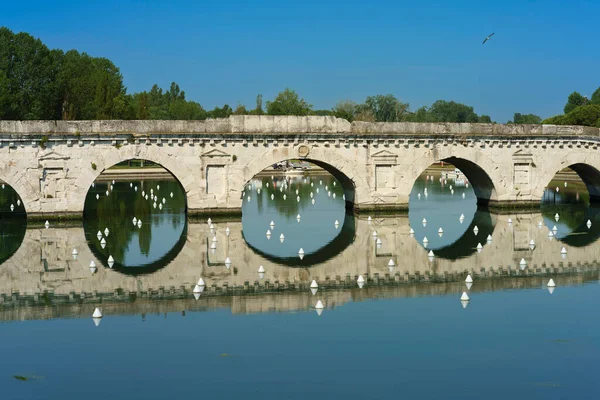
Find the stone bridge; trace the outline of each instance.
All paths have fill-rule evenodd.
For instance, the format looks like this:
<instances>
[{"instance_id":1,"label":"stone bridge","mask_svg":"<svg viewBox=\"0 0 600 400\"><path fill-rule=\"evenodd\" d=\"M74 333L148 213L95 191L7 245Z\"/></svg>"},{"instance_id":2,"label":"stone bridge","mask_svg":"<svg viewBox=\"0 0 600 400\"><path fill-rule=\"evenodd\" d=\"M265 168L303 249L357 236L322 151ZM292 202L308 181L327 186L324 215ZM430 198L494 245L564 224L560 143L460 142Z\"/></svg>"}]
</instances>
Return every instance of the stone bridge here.
<instances>
[{"instance_id":1,"label":"stone bridge","mask_svg":"<svg viewBox=\"0 0 600 400\"><path fill-rule=\"evenodd\" d=\"M187 205L189 213L241 212L242 194L246 182L262 170L277 162L289 159L305 159L325 168L343 184L347 205L358 210L406 208L414 181L432 163L443 161L451 163L462 170L471 183L479 202L496 206L535 206L540 202L545 188L556 172L570 166L586 183L592 202L600 199L600 156L598 152L600 129L576 126L433 123L384 123L350 122L333 117L257 116L233 116L227 119L194 121L0 121L0 178L14 188L22 199L29 217L47 218L82 215L85 197L90 186L103 171L120 162L131 159L145 159L162 165L178 179L187 195Z\"/></svg>"}]
</instances>

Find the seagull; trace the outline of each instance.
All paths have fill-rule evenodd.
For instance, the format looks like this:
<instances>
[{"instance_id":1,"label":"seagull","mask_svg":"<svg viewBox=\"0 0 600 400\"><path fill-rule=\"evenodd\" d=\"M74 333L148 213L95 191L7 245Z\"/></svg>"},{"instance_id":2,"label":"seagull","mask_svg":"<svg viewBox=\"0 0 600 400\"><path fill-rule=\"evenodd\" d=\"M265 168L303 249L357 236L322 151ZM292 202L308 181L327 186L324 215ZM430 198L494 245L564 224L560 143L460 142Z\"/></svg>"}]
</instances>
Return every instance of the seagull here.
<instances>
[{"instance_id":1,"label":"seagull","mask_svg":"<svg viewBox=\"0 0 600 400\"><path fill-rule=\"evenodd\" d=\"M482 43L483 44L485 44L489 39L490 41L491 37L495 34L493 33L492 33L486 37Z\"/></svg>"}]
</instances>

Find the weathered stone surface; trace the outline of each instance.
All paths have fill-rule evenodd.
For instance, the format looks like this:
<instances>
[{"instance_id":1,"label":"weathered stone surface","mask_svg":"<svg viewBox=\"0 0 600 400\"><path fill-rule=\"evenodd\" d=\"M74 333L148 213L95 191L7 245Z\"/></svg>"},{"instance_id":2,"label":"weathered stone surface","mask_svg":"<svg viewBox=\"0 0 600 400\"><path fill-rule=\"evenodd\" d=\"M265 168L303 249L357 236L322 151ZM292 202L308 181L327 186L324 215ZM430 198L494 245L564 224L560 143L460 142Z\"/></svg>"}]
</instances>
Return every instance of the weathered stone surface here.
<instances>
[{"instance_id":1,"label":"weathered stone surface","mask_svg":"<svg viewBox=\"0 0 600 400\"><path fill-rule=\"evenodd\" d=\"M64 213L81 215L87 189L101 172L119 162L135 158L156 162L172 173L182 184L188 196L188 206L192 212L215 208L240 210L240 194L245 183L265 168L285 159L303 158L325 167L343 183L347 200L358 208L406 207L414 180L432 163L446 161L460 168L471 182L480 202L523 204L540 202L545 187L557 171L572 165L580 173L594 199L600 199L600 156L598 152L600 129L576 126L427 123L385 123L349 122L340 118L313 116L241 116L203 121L0 121L0 178L15 188L23 200L28 214ZM206 175L210 167L213 173Z\"/></svg>"}]
</instances>

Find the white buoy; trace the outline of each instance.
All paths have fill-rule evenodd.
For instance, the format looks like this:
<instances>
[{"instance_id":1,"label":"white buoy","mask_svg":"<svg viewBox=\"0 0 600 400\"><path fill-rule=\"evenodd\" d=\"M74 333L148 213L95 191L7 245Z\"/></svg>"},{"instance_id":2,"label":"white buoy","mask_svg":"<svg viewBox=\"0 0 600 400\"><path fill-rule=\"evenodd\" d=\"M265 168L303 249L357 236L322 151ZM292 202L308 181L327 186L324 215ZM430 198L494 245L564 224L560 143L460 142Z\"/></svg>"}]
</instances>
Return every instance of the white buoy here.
<instances>
[{"instance_id":1,"label":"white buoy","mask_svg":"<svg viewBox=\"0 0 600 400\"><path fill-rule=\"evenodd\" d=\"M114 262L114 257L113 259L112 255L109 255L108 260L110 262Z\"/></svg>"},{"instance_id":2,"label":"white buoy","mask_svg":"<svg viewBox=\"0 0 600 400\"><path fill-rule=\"evenodd\" d=\"M439 237L442 237L444 232L442 228L441 227L438 229L438 233Z\"/></svg>"},{"instance_id":3,"label":"white buoy","mask_svg":"<svg viewBox=\"0 0 600 400\"><path fill-rule=\"evenodd\" d=\"M96 199L99 200L99 196L100 198L99 194L96 194Z\"/></svg>"},{"instance_id":4,"label":"white buoy","mask_svg":"<svg viewBox=\"0 0 600 400\"><path fill-rule=\"evenodd\" d=\"M492 238L491 234L488 234L487 238L486 239L486 240L489 244L492 240Z\"/></svg>"},{"instance_id":5,"label":"white buoy","mask_svg":"<svg viewBox=\"0 0 600 400\"><path fill-rule=\"evenodd\" d=\"M460 298L461 301L469 301L470 299L467 293L465 292L463 292Z\"/></svg>"},{"instance_id":6,"label":"white buoy","mask_svg":"<svg viewBox=\"0 0 600 400\"><path fill-rule=\"evenodd\" d=\"M552 278L551 278L547 284L548 287L555 287L556 285Z\"/></svg>"},{"instance_id":7,"label":"white buoy","mask_svg":"<svg viewBox=\"0 0 600 400\"><path fill-rule=\"evenodd\" d=\"M21 202L19 198L17 201L17 206L20 206L21 204Z\"/></svg>"},{"instance_id":8,"label":"white buoy","mask_svg":"<svg viewBox=\"0 0 600 400\"><path fill-rule=\"evenodd\" d=\"M512 224L512 219L510 218L508 218L507 222L509 225Z\"/></svg>"},{"instance_id":9,"label":"white buoy","mask_svg":"<svg viewBox=\"0 0 600 400\"><path fill-rule=\"evenodd\" d=\"M390 259L388 263L388 267L394 267L395 265L394 261L392 260L394 259Z\"/></svg>"},{"instance_id":10,"label":"white buoy","mask_svg":"<svg viewBox=\"0 0 600 400\"><path fill-rule=\"evenodd\" d=\"M542 228L543 226L543 222L541 221L539 221L537 225L539 227L537 228Z\"/></svg>"},{"instance_id":11,"label":"white buoy","mask_svg":"<svg viewBox=\"0 0 600 400\"><path fill-rule=\"evenodd\" d=\"M297 202L300 202L300 196L297 196L296 200L297 198Z\"/></svg>"},{"instance_id":12,"label":"white buoy","mask_svg":"<svg viewBox=\"0 0 600 400\"><path fill-rule=\"evenodd\" d=\"M432 250L430 250L428 254L428 257L432 258L436 257L435 256Z\"/></svg>"},{"instance_id":13,"label":"white buoy","mask_svg":"<svg viewBox=\"0 0 600 400\"><path fill-rule=\"evenodd\" d=\"M314 206L315 202L315 199L312 199L311 201L311 205L312 203Z\"/></svg>"},{"instance_id":14,"label":"white buoy","mask_svg":"<svg viewBox=\"0 0 600 400\"><path fill-rule=\"evenodd\" d=\"M376 244L379 246L383 245L382 244L382 242L380 238L377 238L376 240Z\"/></svg>"},{"instance_id":15,"label":"white buoy","mask_svg":"<svg viewBox=\"0 0 600 400\"><path fill-rule=\"evenodd\" d=\"M48 220L46 220L44 225L46 229L48 229L50 225Z\"/></svg>"},{"instance_id":16,"label":"white buoy","mask_svg":"<svg viewBox=\"0 0 600 400\"><path fill-rule=\"evenodd\" d=\"M271 200L274 200L274 194L270 194L272 195L270 196Z\"/></svg>"},{"instance_id":17,"label":"white buoy","mask_svg":"<svg viewBox=\"0 0 600 400\"><path fill-rule=\"evenodd\" d=\"M101 244L102 245L106 245L106 241L105 238L102 238L100 242Z\"/></svg>"},{"instance_id":18,"label":"white buoy","mask_svg":"<svg viewBox=\"0 0 600 400\"><path fill-rule=\"evenodd\" d=\"M99 308L95 308L95 309L93 313L92 318L98 318L98 319L103 317L101 310Z\"/></svg>"},{"instance_id":19,"label":"white buoy","mask_svg":"<svg viewBox=\"0 0 600 400\"><path fill-rule=\"evenodd\" d=\"M132 221L134 226L135 225L137 224L137 219L135 216Z\"/></svg>"},{"instance_id":20,"label":"white buoy","mask_svg":"<svg viewBox=\"0 0 600 400\"><path fill-rule=\"evenodd\" d=\"M299 258L302 260L305 254L303 249L301 247L300 250L298 252Z\"/></svg>"},{"instance_id":21,"label":"white buoy","mask_svg":"<svg viewBox=\"0 0 600 400\"><path fill-rule=\"evenodd\" d=\"M105 192L106 196L110 195L109 194L109 191L108 190Z\"/></svg>"},{"instance_id":22,"label":"white buoy","mask_svg":"<svg viewBox=\"0 0 600 400\"><path fill-rule=\"evenodd\" d=\"M324 306L320 299L316 304L314 309L321 310L325 307Z\"/></svg>"},{"instance_id":23,"label":"white buoy","mask_svg":"<svg viewBox=\"0 0 600 400\"><path fill-rule=\"evenodd\" d=\"M360 276L357 279L357 285L362 289L365 283L365 280L362 275L358 275Z\"/></svg>"},{"instance_id":24,"label":"white buoy","mask_svg":"<svg viewBox=\"0 0 600 400\"><path fill-rule=\"evenodd\" d=\"M477 248L478 251L481 251L483 247L481 244L482 243L478 243L476 248Z\"/></svg>"},{"instance_id":25,"label":"white buoy","mask_svg":"<svg viewBox=\"0 0 600 400\"><path fill-rule=\"evenodd\" d=\"M591 220L588 219L588 220L586 224L587 228L590 229L592 225Z\"/></svg>"},{"instance_id":26,"label":"white buoy","mask_svg":"<svg viewBox=\"0 0 600 400\"><path fill-rule=\"evenodd\" d=\"M225 231L226 235L229 236L230 234L230 229L228 226Z\"/></svg>"},{"instance_id":27,"label":"white buoy","mask_svg":"<svg viewBox=\"0 0 600 400\"><path fill-rule=\"evenodd\" d=\"M523 258L522 258L519 264L522 270L523 269L527 266L527 263L525 259Z\"/></svg>"},{"instance_id":28,"label":"white buoy","mask_svg":"<svg viewBox=\"0 0 600 400\"><path fill-rule=\"evenodd\" d=\"M334 222L334 226L336 230L339 226L339 221L337 220Z\"/></svg>"},{"instance_id":29,"label":"white buoy","mask_svg":"<svg viewBox=\"0 0 600 400\"><path fill-rule=\"evenodd\" d=\"M470 274L468 274L465 280L466 283L473 283L473 280Z\"/></svg>"},{"instance_id":30,"label":"white buoy","mask_svg":"<svg viewBox=\"0 0 600 400\"><path fill-rule=\"evenodd\" d=\"M375 241L377 237L378 236L377 231L373 231L372 236Z\"/></svg>"},{"instance_id":31,"label":"white buoy","mask_svg":"<svg viewBox=\"0 0 600 400\"><path fill-rule=\"evenodd\" d=\"M97 235L98 240L101 240L102 238L102 233L103 232L99 231L98 230Z\"/></svg>"},{"instance_id":32,"label":"white buoy","mask_svg":"<svg viewBox=\"0 0 600 400\"><path fill-rule=\"evenodd\" d=\"M271 231L268 229L266 233L267 236L270 236L271 235Z\"/></svg>"},{"instance_id":33,"label":"white buoy","mask_svg":"<svg viewBox=\"0 0 600 400\"><path fill-rule=\"evenodd\" d=\"M73 249L72 254L72 256L76 257L78 254L78 253L77 249Z\"/></svg>"},{"instance_id":34,"label":"white buoy","mask_svg":"<svg viewBox=\"0 0 600 400\"><path fill-rule=\"evenodd\" d=\"M476 235L478 234L479 230L477 226L476 225L473 229L473 233Z\"/></svg>"},{"instance_id":35,"label":"white buoy","mask_svg":"<svg viewBox=\"0 0 600 400\"><path fill-rule=\"evenodd\" d=\"M284 234L282 233L281 232L279 239L280 239L280 242L284 243L283 242L285 238Z\"/></svg>"},{"instance_id":36,"label":"white buoy","mask_svg":"<svg viewBox=\"0 0 600 400\"><path fill-rule=\"evenodd\" d=\"M197 283L198 286L203 287L205 286L205 280L204 282L203 278L199 278L198 282Z\"/></svg>"},{"instance_id":37,"label":"white buoy","mask_svg":"<svg viewBox=\"0 0 600 400\"><path fill-rule=\"evenodd\" d=\"M367 221L370 223L372 220L371 216L368 216Z\"/></svg>"},{"instance_id":38,"label":"white buoy","mask_svg":"<svg viewBox=\"0 0 600 400\"><path fill-rule=\"evenodd\" d=\"M193 293L198 293L196 294L202 293L204 289L204 285L197 285L199 284L195 285L193 289Z\"/></svg>"},{"instance_id":39,"label":"white buoy","mask_svg":"<svg viewBox=\"0 0 600 400\"><path fill-rule=\"evenodd\" d=\"M429 242L426 236L425 236L422 241L424 247L426 248Z\"/></svg>"},{"instance_id":40,"label":"white buoy","mask_svg":"<svg viewBox=\"0 0 600 400\"><path fill-rule=\"evenodd\" d=\"M96 265L94 261L92 260L89 265L90 269L92 268L96 268Z\"/></svg>"},{"instance_id":41,"label":"white buoy","mask_svg":"<svg viewBox=\"0 0 600 400\"><path fill-rule=\"evenodd\" d=\"M418 198L419 200L421 198L421 194L419 192L417 196Z\"/></svg>"},{"instance_id":42,"label":"white buoy","mask_svg":"<svg viewBox=\"0 0 600 400\"><path fill-rule=\"evenodd\" d=\"M104 233L105 236L107 237L109 234L110 233L108 228L105 228Z\"/></svg>"},{"instance_id":43,"label":"white buoy","mask_svg":"<svg viewBox=\"0 0 600 400\"><path fill-rule=\"evenodd\" d=\"M207 221L207 223L210 227L212 225L212 221L210 217L209 217Z\"/></svg>"},{"instance_id":44,"label":"white buoy","mask_svg":"<svg viewBox=\"0 0 600 400\"><path fill-rule=\"evenodd\" d=\"M413 228L410 228L409 233L410 235L414 235L414 233L415 233Z\"/></svg>"},{"instance_id":45,"label":"white buoy","mask_svg":"<svg viewBox=\"0 0 600 400\"><path fill-rule=\"evenodd\" d=\"M460 219L462 223L462 220L466 219L465 218L464 214L461 213L460 218L459 216L459 221Z\"/></svg>"},{"instance_id":46,"label":"white buoy","mask_svg":"<svg viewBox=\"0 0 600 400\"><path fill-rule=\"evenodd\" d=\"M300 222L301 218L300 214L297 214L296 220L299 222Z\"/></svg>"},{"instance_id":47,"label":"white buoy","mask_svg":"<svg viewBox=\"0 0 600 400\"><path fill-rule=\"evenodd\" d=\"M530 250L534 250L534 249L536 245L534 239L531 239L529 243L529 246Z\"/></svg>"},{"instance_id":48,"label":"white buoy","mask_svg":"<svg viewBox=\"0 0 600 400\"><path fill-rule=\"evenodd\" d=\"M231 260L228 256L225 261L225 266L228 268L230 268L231 264Z\"/></svg>"},{"instance_id":49,"label":"white buoy","mask_svg":"<svg viewBox=\"0 0 600 400\"><path fill-rule=\"evenodd\" d=\"M424 225L428 224L427 223L427 219L425 218L423 218L422 223Z\"/></svg>"},{"instance_id":50,"label":"white buoy","mask_svg":"<svg viewBox=\"0 0 600 400\"><path fill-rule=\"evenodd\" d=\"M318 284L317 284L316 280L312 280L311 285L310 283L310 288L318 288Z\"/></svg>"},{"instance_id":51,"label":"white buoy","mask_svg":"<svg viewBox=\"0 0 600 400\"><path fill-rule=\"evenodd\" d=\"M558 213L556 213L554 218L556 222L558 222L560 218Z\"/></svg>"},{"instance_id":52,"label":"white buoy","mask_svg":"<svg viewBox=\"0 0 600 400\"><path fill-rule=\"evenodd\" d=\"M567 254L567 251L565 247L562 247L561 251L559 252L562 254Z\"/></svg>"},{"instance_id":53,"label":"white buoy","mask_svg":"<svg viewBox=\"0 0 600 400\"><path fill-rule=\"evenodd\" d=\"M157 203L155 201L153 204L153 208L156 208L157 207Z\"/></svg>"},{"instance_id":54,"label":"white buoy","mask_svg":"<svg viewBox=\"0 0 600 400\"><path fill-rule=\"evenodd\" d=\"M465 196L466 198L464 191L462 194L462 198L465 199Z\"/></svg>"},{"instance_id":55,"label":"white buoy","mask_svg":"<svg viewBox=\"0 0 600 400\"><path fill-rule=\"evenodd\" d=\"M212 242L217 242L218 241L216 236L214 236L213 235Z\"/></svg>"},{"instance_id":56,"label":"white buoy","mask_svg":"<svg viewBox=\"0 0 600 400\"><path fill-rule=\"evenodd\" d=\"M137 223L138 228L141 228L142 224L142 222L140 218Z\"/></svg>"},{"instance_id":57,"label":"white buoy","mask_svg":"<svg viewBox=\"0 0 600 400\"><path fill-rule=\"evenodd\" d=\"M557 231L557 228L555 224L552 229L553 234L556 235Z\"/></svg>"},{"instance_id":58,"label":"white buoy","mask_svg":"<svg viewBox=\"0 0 600 400\"><path fill-rule=\"evenodd\" d=\"M261 265L260 265L257 272L260 273L265 273L265 270L263 266Z\"/></svg>"}]
</instances>

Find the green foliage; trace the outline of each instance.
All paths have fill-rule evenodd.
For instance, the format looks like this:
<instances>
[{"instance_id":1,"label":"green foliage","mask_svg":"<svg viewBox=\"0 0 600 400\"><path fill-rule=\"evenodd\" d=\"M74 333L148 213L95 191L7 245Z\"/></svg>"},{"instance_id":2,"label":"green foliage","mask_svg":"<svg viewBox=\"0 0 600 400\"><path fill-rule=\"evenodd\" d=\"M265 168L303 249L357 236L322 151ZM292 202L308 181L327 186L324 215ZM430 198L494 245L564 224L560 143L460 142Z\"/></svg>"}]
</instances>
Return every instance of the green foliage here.
<instances>
[{"instance_id":1,"label":"green foliage","mask_svg":"<svg viewBox=\"0 0 600 400\"><path fill-rule=\"evenodd\" d=\"M258 115L263 115L264 113L262 105L263 105L263 98L262 94L258 94L256 98L256 107L253 111L253 114Z\"/></svg>"},{"instance_id":2,"label":"green foliage","mask_svg":"<svg viewBox=\"0 0 600 400\"><path fill-rule=\"evenodd\" d=\"M91 167L94 171L95 170L97 169L97 165L93 162L91 162Z\"/></svg>"},{"instance_id":3,"label":"green foliage","mask_svg":"<svg viewBox=\"0 0 600 400\"><path fill-rule=\"evenodd\" d=\"M208 117L211 118L227 118L233 114L233 110L232 109L229 105L225 104L222 108L216 107L211 111L208 113Z\"/></svg>"},{"instance_id":4,"label":"green foliage","mask_svg":"<svg viewBox=\"0 0 600 400\"><path fill-rule=\"evenodd\" d=\"M238 103L237 107L236 108L233 112L234 115L248 115L249 113L244 105Z\"/></svg>"},{"instance_id":5,"label":"green foliage","mask_svg":"<svg viewBox=\"0 0 600 400\"><path fill-rule=\"evenodd\" d=\"M563 116L563 124L570 125L596 126L600 118L600 105L591 104L575 108L573 111L568 113Z\"/></svg>"},{"instance_id":6,"label":"green foliage","mask_svg":"<svg viewBox=\"0 0 600 400\"><path fill-rule=\"evenodd\" d=\"M333 110L333 115L338 118L342 118L347 120L352 123L358 110L358 104L350 100L345 100L337 103Z\"/></svg>"},{"instance_id":7,"label":"green foliage","mask_svg":"<svg viewBox=\"0 0 600 400\"><path fill-rule=\"evenodd\" d=\"M512 123L517 124L540 124L542 121L540 117L536 115L532 114L528 114L514 113L514 115Z\"/></svg>"},{"instance_id":8,"label":"green foliage","mask_svg":"<svg viewBox=\"0 0 600 400\"><path fill-rule=\"evenodd\" d=\"M590 100L590 104L600 105L600 87L596 89L592 95Z\"/></svg>"},{"instance_id":9,"label":"green foliage","mask_svg":"<svg viewBox=\"0 0 600 400\"><path fill-rule=\"evenodd\" d=\"M43 135L40 141L40 146L42 149L46 149L48 140L50 138L46 135Z\"/></svg>"},{"instance_id":10,"label":"green foliage","mask_svg":"<svg viewBox=\"0 0 600 400\"><path fill-rule=\"evenodd\" d=\"M566 114L570 112L576 108L580 106L585 105L586 99L579 93L575 91L569 95L568 100L565 106L564 107L564 113Z\"/></svg>"},{"instance_id":11,"label":"green foliage","mask_svg":"<svg viewBox=\"0 0 600 400\"><path fill-rule=\"evenodd\" d=\"M298 94L293 90L286 88L285 90L279 93L273 101L267 101L266 106L268 115L296 115L301 116L310 114L313 106L309 104L303 99L299 98Z\"/></svg>"},{"instance_id":12,"label":"green foliage","mask_svg":"<svg viewBox=\"0 0 600 400\"><path fill-rule=\"evenodd\" d=\"M371 116L378 122L395 122L404 120L409 111L409 104L400 102L396 97L391 94L379 95L367 97L364 104L360 106L358 113L362 114L363 118Z\"/></svg>"},{"instance_id":13,"label":"green foliage","mask_svg":"<svg viewBox=\"0 0 600 400\"><path fill-rule=\"evenodd\" d=\"M492 123L491 117L487 115L480 115L478 121L480 123Z\"/></svg>"},{"instance_id":14,"label":"green foliage","mask_svg":"<svg viewBox=\"0 0 600 400\"><path fill-rule=\"evenodd\" d=\"M560 125L564 124L563 119L564 121L564 116L562 115L558 115L546 119L542 121L542 124Z\"/></svg>"},{"instance_id":15,"label":"green foliage","mask_svg":"<svg viewBox=\"0 0 600 400\"><path fill-rule=\"evenodd\" d=\"M334 114L335 113L331 110L324 109L320 109L318 110L314 110L311 114L311 115L322 116L333 116Z\"/></svg>"},{"instance_id":16,"label":"green foliage","mask_svg":"<svg viewBox=\"0 0 600 400\"><path fill-rule=\"evenodd\" d=\"M479 122L484 123L490 123L492 122L490 117L486 115L479 116L474 112L474 108L463 104L452 101L438 100L433 103L430 107L421 107L415 112L410 114L406 119L407 121L416 122L434 122L475 123Z\"/></svg>"}]
</instances>

